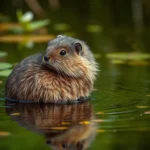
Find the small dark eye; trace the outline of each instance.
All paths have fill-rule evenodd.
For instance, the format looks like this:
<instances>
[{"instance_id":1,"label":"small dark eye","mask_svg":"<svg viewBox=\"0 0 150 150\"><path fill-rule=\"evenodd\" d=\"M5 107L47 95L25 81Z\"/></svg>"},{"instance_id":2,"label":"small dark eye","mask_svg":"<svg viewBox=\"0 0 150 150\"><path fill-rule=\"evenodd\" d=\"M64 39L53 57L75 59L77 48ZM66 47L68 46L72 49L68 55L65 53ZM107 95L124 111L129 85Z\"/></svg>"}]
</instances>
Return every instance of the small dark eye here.
<instances>
[{"instance_id":1,"label":"small dark eye","mask_svg":"<svg viewBox=\"0 0 150 150\"><path fill-rule=\"evenodd\" d=\"M66 54L66 50L61 50L60 53L60 55L64 56Z\"/></svg>"},{"instance_id":2,"label":"small dark eye","mask_svg":"<svg viewBox=\"0 0 150 150\"><path fill-rule=\"evenodd\" d=\"M64 148L67 148L67 144L62 144L63 149Z\"/></svg>"},{"instance_id":3,"label":"small dark eye","mask_svg":"<svg viewBox=\"0 0 150 150\"><path fill-rule=\"evenodd\" d=\"M47 139L46 144L51 144L51 142L52 141L48 140Z\"/></svg>"}]
</instances>

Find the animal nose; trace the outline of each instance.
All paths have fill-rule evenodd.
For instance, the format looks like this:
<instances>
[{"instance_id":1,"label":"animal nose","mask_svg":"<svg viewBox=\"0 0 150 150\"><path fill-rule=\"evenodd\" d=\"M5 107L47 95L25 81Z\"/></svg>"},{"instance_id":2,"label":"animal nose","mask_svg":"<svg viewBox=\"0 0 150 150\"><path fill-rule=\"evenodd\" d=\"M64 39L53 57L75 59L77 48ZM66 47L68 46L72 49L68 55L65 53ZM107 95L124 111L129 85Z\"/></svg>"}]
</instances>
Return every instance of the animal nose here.
<instances>
[{"instance_id":1,"label":"animal nose","mask_svg":"<svg viewBox=\"0 0 150 150\"><path fill-rule=\"evenodd\" d=\"M47 61L49 61L50 57L48 56L44 56L44 60Z\"/></svg>"}]
</instances>

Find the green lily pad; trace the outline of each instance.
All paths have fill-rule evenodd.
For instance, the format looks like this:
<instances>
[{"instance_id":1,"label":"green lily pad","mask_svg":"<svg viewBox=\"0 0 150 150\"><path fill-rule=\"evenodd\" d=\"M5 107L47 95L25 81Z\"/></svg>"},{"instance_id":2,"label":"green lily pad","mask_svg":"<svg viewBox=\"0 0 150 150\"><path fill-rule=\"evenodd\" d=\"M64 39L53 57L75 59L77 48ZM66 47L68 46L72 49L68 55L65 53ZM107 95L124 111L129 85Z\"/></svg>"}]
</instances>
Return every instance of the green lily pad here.
<instances>
[{"instance_id":1,"label":"green lily pad","mask_svg":"<svg viewBox=\"0 0 150 150\"><path fill-rule=\"evenodd\" d=\"M9 70L4 70L0 71L0 76L4 76L5 77L9 76L12 71L11 69L7 69Z\"/></svg>"},{"instance_id":2,"label":"green lily pad","mask_svg":"<svg viewBox=\"0 0 150 150\"><path fill-rule=\"evenodd\" d=\"M121 60L136 60L134 61L139 60L143 60L150 59L150 54L148 53L110 53L105 56L110 59Z\"/></svg>"},{"instance_id":3,"label":"green lily pad","mask_svg":"<svg viewBox=\"0 0 150 150\"><path fill-rule=\"evenodd\" d=\"M140 105L142 106L136 106L136 108L142 108L140 109L144 108L148 108L150 106L144 106Z\"/></svg>"},{"instance_id":4,"label":"green lily pad","mask_svg":"<svg viewBox=\"0 0 150 150\"><path fill-rule=\"evenodd\" d=\"M0 70L2 70L7 69L12 67L12 64L8 63L0 62Z\"/></svg>"},{"instance_id":5,"label":"green lily pad","mask_svg":"<svg viewBox=\"0 0 150 150\"><path fill-rule=\"evenodd\" d=\"M8 55L7 54L7 53L2 51L0 51L0 58L2 58Z\"/></svg>"},{"instance_id":6,"label":"green lily pad","mask_svg":"<svg viewBox=\"0 0 150 150\"><path fill-rule=\"evenodd\" d=\"M55 30L58 31L65 31L69 29L71 27L67 24L61 23L57 24L55 24L54 27Z\"/></svg>"},{"instance_id":7,"label":"green lily pad","mask_svg":"<svg viewBox=\"0 0 150 150\"><path fill-rule=\"evenodd\" d=\"M88 32L93 32L91 33L100 32L102 31L102 27L100 25L96 25L93 24L89 25L88 25L86 29Z\"/></svg>"},{"instance_id":8,"label":"green lily pad","mask_svg":"<svg viewBox=\"0 0 150 150\"><path fill-rule=\"evenodd\" d=\"M123 64L127 63L123 60L114 60L116 59L110 61L112 62L110 63L115 64Z\"/></svg>"}]
</instances>

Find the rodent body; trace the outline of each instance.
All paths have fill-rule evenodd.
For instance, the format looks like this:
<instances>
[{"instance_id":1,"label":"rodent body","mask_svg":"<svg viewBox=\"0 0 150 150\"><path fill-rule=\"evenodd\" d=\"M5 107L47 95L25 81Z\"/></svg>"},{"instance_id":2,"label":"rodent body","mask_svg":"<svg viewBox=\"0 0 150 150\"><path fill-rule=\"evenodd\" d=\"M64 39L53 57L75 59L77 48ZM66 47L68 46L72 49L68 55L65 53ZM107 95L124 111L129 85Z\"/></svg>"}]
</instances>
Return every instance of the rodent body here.
<instances>
[{"instance_id":1,"label":"rodent body","mask_svg":"<svg viewBox=\"0 0 150 150\"><path fill-rule=\"evenodd\" d=\"M42 54L37 54L26 58L19 64L15 67L13 71L10 75L6 84L5 94L7 99L8 98L19 100L28 100L37 102L41 102L48 103L46 102L56 103L62 101L70 101L79 99L81 97L88 97L93 88L93 84L96 77L97 71L97 65L91 52L85 43L79 40L70 37L59 35L57 38L49 42L47 49L44 55Z\"/></svg>"}]
</instances>

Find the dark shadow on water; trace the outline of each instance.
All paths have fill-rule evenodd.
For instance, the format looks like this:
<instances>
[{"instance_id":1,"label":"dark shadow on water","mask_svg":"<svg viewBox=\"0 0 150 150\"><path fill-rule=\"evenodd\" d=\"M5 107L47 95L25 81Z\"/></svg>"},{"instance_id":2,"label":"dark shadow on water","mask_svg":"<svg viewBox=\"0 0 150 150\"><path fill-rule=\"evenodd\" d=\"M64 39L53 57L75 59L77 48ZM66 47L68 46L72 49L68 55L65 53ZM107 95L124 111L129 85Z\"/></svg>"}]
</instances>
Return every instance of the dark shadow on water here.
<instances>
[{"instance_id":1,"label":"dark shadow on water","mask_svg":"<svg viewBox=\"0 0 150 150\"><path fill-rule=\"evenodd\" d=\"M68 105L63 105L41 104L25 104L17 103L14 105L14 103L10 102L6 102L6 106L13 106L12 108L8 108L6 107L6 111L9 116L11 116L11 119L16 121L17 122L22 126L31 131L43 134L45 138L45 143L53 149L58 150L64 149L64 148L69 150L72 149L79 150L83 149L87 149L93 140L96 134L97 125L92 121L95 118L94 113L91 106L89 102L80 103L76 104Z\"/></svg>"}]
</instances>

